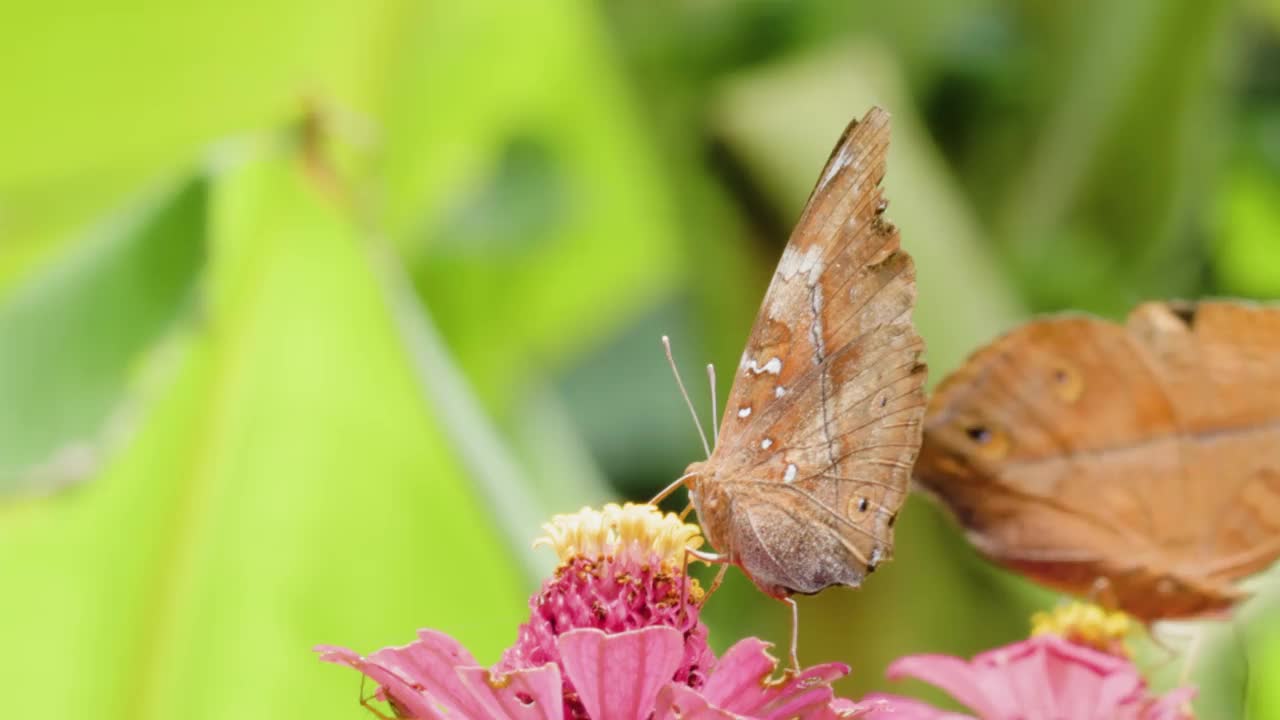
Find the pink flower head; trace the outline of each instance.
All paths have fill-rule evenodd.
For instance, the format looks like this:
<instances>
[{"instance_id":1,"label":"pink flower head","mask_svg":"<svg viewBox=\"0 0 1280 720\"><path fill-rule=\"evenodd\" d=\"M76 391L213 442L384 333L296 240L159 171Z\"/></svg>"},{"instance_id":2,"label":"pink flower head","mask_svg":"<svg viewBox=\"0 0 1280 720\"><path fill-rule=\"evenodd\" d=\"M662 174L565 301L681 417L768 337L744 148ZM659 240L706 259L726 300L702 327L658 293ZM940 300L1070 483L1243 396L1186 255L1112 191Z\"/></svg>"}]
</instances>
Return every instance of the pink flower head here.
<instances>
[{"instance_id":1,"label":"pink flower head","mask_svg":"<svg viewBox=\"0 0 1280 720\"><path fill-rule=\"evenodd\" d=\"M1158 698L1149 694L1143 677L1128 659L1068 641L1055 635L1045 634L980 654L971 661L944 655L920 655L904 657L890 665L886 674L892 679L914 677L942 688L984 720L1186 720L1192 717L1188 704L1195 690L1182 688ZM885 696L878 699L892 707L874 708L866 717L879 720L958 720L969 716L948 713L919 702ZM874 706L878 698L868 698Z\"/></svg>"},{"instance_id":2,"label":"pink flower head","mask_svg":"<svg viewBox=\"0 0 1280 720\"><path fill-rule=\"evenodd\" d=\"M768 644L756 638L746 638L733 645L717 663L700 693L673 682L664 687L658 697L654 720L735 720L834 720L838 718L861 717L865 709L849 700L836 698L829 683L849 673L849 666L839 663L828 663L797 672L787 671L778 679L773 678L778 661L767 653Z\"/></svg>"},{"instance_id":3,"label":"pink flower head","mask_svg":"<svg viewBox=\"0 0 1280 720\"><path fill-rule=\"evenodd\" d=\"M750 638L737 643L718 662L706 644L707 630L698 617L701 588L684 574L685 548L697 548L702 541L697 528L647 505L626 505L554 517L541 544L553 545L563 563L530 602L531 619L519 628L517 641L491 670L482 666L455 640L437 631L425 630L409 645L382 649L365 658L346 648L319 646L322 660L353 667L378 683L377 698L388 703L397 716L430 720L732 720L831 720L861 713L859 706L835 698L829 683L849 671L844 665L827 664L771 680L777 662L766 653L766 643Z\"/></svg>"}]
</instances>

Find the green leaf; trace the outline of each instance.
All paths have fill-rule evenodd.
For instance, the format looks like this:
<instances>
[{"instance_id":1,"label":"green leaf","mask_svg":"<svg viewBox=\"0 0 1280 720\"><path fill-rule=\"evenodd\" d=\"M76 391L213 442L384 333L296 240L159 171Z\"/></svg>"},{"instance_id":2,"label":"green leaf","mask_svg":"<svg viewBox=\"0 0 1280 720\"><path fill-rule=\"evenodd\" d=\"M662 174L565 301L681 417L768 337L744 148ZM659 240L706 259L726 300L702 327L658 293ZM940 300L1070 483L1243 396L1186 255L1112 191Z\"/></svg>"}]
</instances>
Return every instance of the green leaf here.
<instances>
[{"instance_id":1,"label":"green leaf","mask_svg":"<svg viewBox=\"0 0 1280 720\"><path fill-rule=\"evenodd\" d=\"M1219 233L1214 256L1214 269L1221 287L1226 293L1265 298L1280 297L1280 255L1276 254L1277 241L1280 237L1280 191L1272 174L1250 164L1239 168L1226 179L1220 197L1218 212Z\"/></svg>"},{"instance_id":2,"label":"green leaf","mask_svg":"<svg viewBox=\"0 0 1280 720\"><path fill-rule=\"evenodd\" d=\"M356 107L369 107L370 74L382 55L378 50L394 36L401 3L388 0L310 3L299 0L265 0L261 2L168 5L128 0L105 5L82 0L60 5L57 11L34 5L7 4L0 15L0 87L4 88L5 112L0 115L0 196L15 188L51 190L74 178L124 167L153 166L192 156L202 143L234 131L271 125L300 113L309 100L340 101Z\"/></svg>"},{"instance_id":3,"label":"green leaf","mask_svg":"<svg viewBox=\"0 0 1280 720\"><path fill-rule=\"evenodd\" d=\"M156 196L156 186L189 172L188 168L174 166L159 172L152 168L139 168L126 172L77 177L47 188L32 188L27 191L0 191L0 295L0 301L33 274L45 271L45 267L71 252L75 243L88 240L85 229L101 222L105 216L142 209L148 196Z\"/></svg>"},{"instance_id":4,"label":"green leaf","mask_svg":"<svg viewBox=\"0 0 1280 720\"><path fill-rule=\"evenodd\" d=\"M146 353L171 329L190 305L204 257L205 184L198 179L132 203L87 231L58 261L50 263L11 292L0 312L0 406L0 493L44 491L76 481L97 468L104 446L116 441L136 409L128 402L131 378Z\"/></svg>"},{"instance_id":5,"label":"green leaf","mask_svg":"<svg viewBox=\"0 0 1280 720\"><path fill-rule=\"evenodd\" d=\"M554 557L547 553L533 554L529 539L540 534L540 525L558 509L544 500L561 495L544 493L534 495L530 480L472 394L465 378L450 356L431 319L414 292L407 274L391 252L382 248L375 255L380 284L416 376L422 397L450 421L442 428L464 464L498 529L505 537L512 556L521 562L529 585L533 587L555 567ZM571 487L577 484L571 481L564 485Z\"/></svg>"},{"instance_id":6,"label":"green leaf","mask_svg":"<svg viewBox=\"0 0 1280 720\"><path fill-rule=\"evenodd\" d=\"M449 3L419 6L414 12L388 84L393 90L380 112L386 126L385 189L388 232L409 260L415 282L442 334L482 400L506 428L523 393L541 384L540 370L570 361L672 291L683 268L673 207L621 68L609 49L594 7L574 4Z\"/></svg>"},{"instance_id":7,"label":"green leaf","mask_svg":"<svg viewBox=\"0 0 1280 720\"><path fill-rule=\"evenodd\" d=\"M1254 656L1251 666L1247 668L1247 691L1245 717L1254 718L1275 717L1280 711L1280 690L1274 683L1266 680L1280 676L1280 624L1273 613L1265 620L1258 620L1258 633L1251 638L1246 649ZM1269 599L1274 603L1274 593Z\"/></svg>"},{"instance_id":8,"label":"green leaf","mask_svg":"<svg viewBox=\"0 0 1280 720\"><path fill-rule=\"evenodd\" d=\"M1142 299L1203 294L1205 259L1196 234L1204 209L1196 200L1210 193L1214 167L1221 148L1212 134L1226 119L1225 57L1237 4L1225 0L1191 3L1138 0L1128 3L1092 2L1073 8L1084 31L1074 34L1065 80L1022 167L1009 173L998 233L1019 273L1026 295L1037 310L1083 307L1119 314ZM1106 279L1082 273L1067 296L1061 292L1073 278L1053 282L1049 293L1042 294L1045 267L1069 267L1078 262L1107 268ZM1099 287L1110 286L1113 299L1099 298Z\"/></svg>"},{"instance_id":9,"label":"green leaf","mask_svg":"<svg viewBox=\"0 0 1280 720\"><path fill-rule=\"evenodd\" d=\"M128 451L101 481L70 497L9 508L0 518L0 547L23 550L0 554L0 574L14 591L0 599L0 635L7 643L0 670L15 691L0 695L0 716L88 716L130 719L264 717L351 718L364 712L355 704L360 682L351 670L320 664L309 648L316 643L347 644L360 651L412 640L413 627L432 626L452 633L487 663L510 641L524 612L519 577L484 508L472 494L439 427L450 420L424 405L356 226L291 161L254 162L218 177L211 196L212 292L207 324L189 344L179 377Z\"/></svg>"}]
</instances>

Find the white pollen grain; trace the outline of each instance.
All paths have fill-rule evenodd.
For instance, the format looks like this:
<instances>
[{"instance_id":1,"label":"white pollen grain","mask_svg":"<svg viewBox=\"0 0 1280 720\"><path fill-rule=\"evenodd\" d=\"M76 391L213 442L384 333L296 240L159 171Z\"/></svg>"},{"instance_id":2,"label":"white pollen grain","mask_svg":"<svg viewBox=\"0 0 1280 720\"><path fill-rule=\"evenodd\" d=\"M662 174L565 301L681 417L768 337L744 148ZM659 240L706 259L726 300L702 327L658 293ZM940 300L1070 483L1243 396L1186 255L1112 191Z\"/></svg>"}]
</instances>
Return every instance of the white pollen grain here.
<instances>
[{"instance_id":1,"label":"white pollen grain","mask_svg":"<svg viewBox=\"0 0 1280 720\"><path fill-rule=\"evenodd\" d=\"M739 418L745 418L749 417L752 411L750 406L747 406L740 409L737 414Z\"/></svg>"},{"instance_id":2,"label":"white pollen grain","mask_svg":"<svg viewBox=\"0 0 1280 720\"><path fill-rule=\"evenodd\" d=\"M773 441L769 438L765 437L760 444L761 449L767 450L772 445Z\"/></svg>"},{"instance_id":3,"label":"white pollen grain","mask_svg":"<svg viewBox=\"0 0 1280 720\"><path fill-rule=\"evenodd\" d=\"M784 478L783 479L785 483L790 483L794 481L797 473L797 468L795 464L788 464L784 474Z\"/></svg>"}]
</instances>

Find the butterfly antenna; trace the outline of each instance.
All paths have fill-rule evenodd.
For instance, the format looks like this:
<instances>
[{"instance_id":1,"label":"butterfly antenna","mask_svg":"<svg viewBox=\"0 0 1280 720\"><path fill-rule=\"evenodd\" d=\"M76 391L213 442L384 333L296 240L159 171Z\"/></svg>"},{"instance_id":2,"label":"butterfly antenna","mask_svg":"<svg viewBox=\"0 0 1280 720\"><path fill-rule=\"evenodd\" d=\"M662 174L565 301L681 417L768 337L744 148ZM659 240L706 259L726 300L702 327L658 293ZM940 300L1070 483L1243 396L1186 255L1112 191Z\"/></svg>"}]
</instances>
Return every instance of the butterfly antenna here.
<instances>
[{"instance_id":1,"label":"butterfly antenna","mask_svg":"<svg viewBox=\"0 0 1280 720\"><path fill-rule=\"evenodd\" d=\"M718 419L719 417L717 403L717 386L714 364L707 364L707 372L709 381L711 397L712 415L712 447L718 446Z\"/></svg>"},{"instance_id":2,"label":"butterfly antenna","mask_svg":"<svg viewBox=\"0 0 1280 720\"><path fill-rule=\"evenodd\" d=\"M705 451L708 457L712 454L704 431L688 393L684 385L673 357L669 336L663 335L661 339L670 366L681 394L690 412Z\"/></svg>"}]
</instances>

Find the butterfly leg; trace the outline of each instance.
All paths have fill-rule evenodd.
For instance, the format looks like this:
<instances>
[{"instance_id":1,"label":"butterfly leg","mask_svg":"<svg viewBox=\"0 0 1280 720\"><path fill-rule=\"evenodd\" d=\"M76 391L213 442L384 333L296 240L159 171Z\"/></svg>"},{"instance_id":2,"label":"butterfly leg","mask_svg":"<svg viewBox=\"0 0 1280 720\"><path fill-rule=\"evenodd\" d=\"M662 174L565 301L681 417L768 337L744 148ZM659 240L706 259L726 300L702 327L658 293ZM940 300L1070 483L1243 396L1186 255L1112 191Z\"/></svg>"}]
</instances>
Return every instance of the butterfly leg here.
<instances>
[{"instance_id":1,"label":"butterfly leg","mask_svg":"<svg viewBox=\"0 0 1280 720\"><path fill-rule=\"evenodd\" d=\"M706 602L711 596L720 586L730 565L725 561L721 566L708 590L704 594L703 599L699 607L705 606Z\"/></svg>"},{"instance_id":2,"label":"butterfly leg","mask_svg":"<svg viewBox=\"0 0 1280 720\"><path fill-rule=\"evenodd\" d=\"M1240 701L1238 707L1243 709L1249 707L1249 702L1251 679L1251 671L1248 645L1237 618L1232 618L1230 624L1235 646L1239 651L1239 656L1242 663L1243 673Z\"/></svg>"},{"instance_id":3,"label":"butterfly leg","mask_svg":"<svg viewBox=\"0 0 1280 720\"><path fill-rule=\"evenodd\" d=\"M790 659L791 669L797 673L800 671L800 664L798 658L798 605L792 597L785 597L782 601L790 606L792 615L790 647Z\"/></svg>"},{"instance_id":4,"label":"butterfly leg","mask_svg":"<svg viewBox=\"0 0 1280 720\"><path fill-rule=\"evenodd\" d=\"M1179 671L1179 685L1185 685L1195 667L1199 655L1201 642L1208 628L1202 624L1188 626L1181 624L1163 624L1148 626L1147 634L1152 646L1161 652L1163 656L1154 666L1163 670L1181 658L1182 665Z\"/></svg>"},{"instance_id":5,"label":"butterfly leg","mask_svg":"<svg viewBox=\"0 0 1280 720\"><path fill-rule=\"evenodd\" d=\"M1149 625L1146 629L1146 633L1151 645L1162 653L1163 657L1159 659L1158 667L1165 667L1174 660L1175 660L1178 654L1178 650L1171 645L1168 640L1159 634L1155 625Z\"/></svg>"},{"instance_id":6,"label":"butterfly leg","mask_svg":"<svg viewBox=\"0 0 1280 720\"><path fill-rule=\"evenodd\" d=\"M1205 625L1193 628L1189 646L1186 651L1182 668L1179 675L1178 686L1185 686L1189 684L1190 677L1196 666L1207 630Z\"/></svg>"},{"instance_id":7,"label":"butterfly leg","mask_svg":"<svg viewBox=\"0 0 1280 720\"><path fill-rule=\"evenodd\" d=\"M382 712L370 702L376 695L366 696L364 693L367 677L362 675L359 691L359 704L369 712L382 720L395 720Z\"/></svg>"},{"instance_id":8,"label":"butterfly leg","mask_svg":"<svg viewBox=\"0 0 1280 720\"><path fill-rule=\"evenodd\" d=\"M691 475L687 474L678 478L663 489L649 501L649 504L656 506L665 499L681 487L684 486Z\"/></svg>"},{"instance_id":9,"label":"butterfly leg","mask_svg":"<svg viewBox=\"0 0 1280 720\"><path fill-rule=\"evenodd\" d=\"M709 564L729 564L729 560L727 556L716 553L697 550L690 548L686 548L686 555Z\"/></svg>"},{"instance_id":10,"label":"butterfly leg","mask_svg":"<svg viewBox=\"0 0 1280 720\"><path fill-rule=\"evenodd\" d=\"M684 553L682 575L687 578L687 570L690 557L711 564L718 564L722 566L710 588L704 595L700 608L704 605L711 594L718 588L729 565L727 557L723 555L686 548ZM687 607L689 582L687 580L682 588L680 605L682 609L682 615Z\"/></svg>"}]
</instances>

